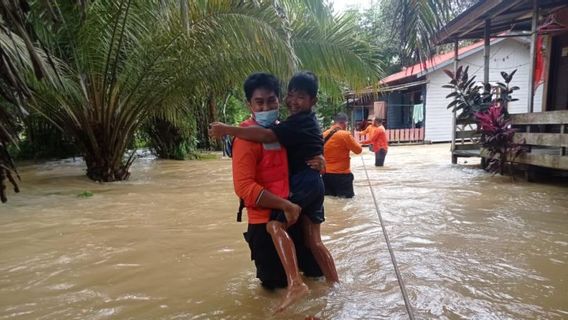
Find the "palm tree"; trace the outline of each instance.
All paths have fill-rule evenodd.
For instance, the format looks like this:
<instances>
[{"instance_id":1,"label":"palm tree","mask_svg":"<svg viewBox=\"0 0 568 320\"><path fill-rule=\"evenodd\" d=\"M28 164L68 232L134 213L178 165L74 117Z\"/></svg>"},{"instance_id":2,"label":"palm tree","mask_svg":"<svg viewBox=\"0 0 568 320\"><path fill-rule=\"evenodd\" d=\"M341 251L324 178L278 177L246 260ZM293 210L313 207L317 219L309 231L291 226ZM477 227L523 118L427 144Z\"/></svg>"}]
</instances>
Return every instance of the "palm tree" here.
<instances>
[{"instance_id":1,"label":"palm tree","mask_svg":"<svg viewBox=\"0 0 568 320\"><path fill-rule=\"evenodd\" d=\"M285 32L283 41L289 49L294 64L293 70L306 69L314 71L320 77L323 93L336 98L342 98L343 91L347 88L362 88L376 81L379 75L378 57L373 54L375 48L360 36L358 21L353 14L334 16L330 8L320 1L308 0L287 0L283 1L274 1L273 5ZM201 101L193 99L193 103L186 103L186 111L182 108L175 109L183 112L176 115L168 114L167 118L175 120L154 119L146 128L151 131L152 145L159 155L176 159L187 150L189 140L182 137L192 131L197 132L202 147L209 147L207 135L207 123L217 120L214 100L224 103L232 86L228 86L219 92L212 92L213 96L204 96ZM289 76L289 71L282 73L276 72L283 80ZM243 79L231 82L239 87ZM196 128L186 124L192 123L197 118ZM209 112L204 112L200 105L204 105ZM180 124L179 118L186 118ZM173 125L175 121L180 125Z\"/></svg>"},{"instance_id":2,"label":"palm tree","mask_svg":"<svg viewBox=\"0 0 568 320\"><path fill-rule=\"evenodd\" d=\"M83 152L87 166L87 176L97 181L113 181L127 179L133 156L124 158L124 154L136 131L146 120L168 107L164 103L173 96L199 96L222 90L227 84L254 70L269 68L285 74L291 71L293 62L282 36L283 32L273 7L267 3L228 1L189 2L188 23L183 24L180 7L160 2L124 0L118 1L102 0L89 3L83 14L74 6L61 2L59 8L65 22L46 25L38 34L42 37L57 61L65 66L57 84L35 82L33 106L45 114L76 140Z\"/></svg>"},{"instance_id":3,"label":"palm tree","mask_svg":"<svg viewBox=\"0 0 568 320\"><path fill-rule=\"evenodd\" d=\"M27 115L25 107L26 102L32 95L24 74L48 81L53 81L57 74L56 65L50 62L44 52L34 45L29 23L26 23L26 16L29 10L29 2L24 0L6 0L0 2L0 70L3 70L0 74L0 201L7 202L6 191L8 181L12 185L15 192L20 192L16 179L20 180L15 165L7 149L9 144L17 144L19 129L18 118ZM49 1L43 4L49 6Z\"/></svg>"},{"instance_id":4,"label":"palm tree","mask_svg":"<svg viewBox=\"0 0 568 320\"><path fill-rule=\"evenodd\" d=\"M180 109L176 101L191 100L195 108L208 100L209 112L215 115L213 98L224 95L248 74L257 70L268 70L286 79L298 68L309 68L320 74L324 88L338 93L343 86L363 86L376 79L377 71L370 47L356 37L356 22L351 16L333 17L320 0L259 1L225 0L167 2L158 0L102 0L78 3L60 0L48 2L49 6L44 6L43 2L33 2L27 18L33 22L34 38L44 57L55 72L50 81L40 81L31 75L29 68L20 68L16 74L22 75L29 90L29 107L47 118L74 140L83 153L89 178L100 181L126 180L133 157L124 155L137 130L152 119L173 119Z\"/></svg>"},{"instance_id":5,"label":"palm tree","mask_svg":"<svg viewBox=\"0 0 568 320\"><path fill-rule=\"evenodd\" d=\"M329 95L340 96L345 89L361 89L377 81L381 73L379 66L379 58L376 54L376 49L363 37L357 20L358 16L351 11L337 16L333 15L329 7L312 5L308 0L309 5L302 5L295 3L289 7L289 15L291 23L291 44L299 62L299 68L311 70L316 73L322 82L323 90Z\"/></svg>"},{"instance_id":6,"label":"palm tree","mask_svg":"<svg viewBox=\"0 0 568 320\"><path fill-rule=\"evenodd\" d=\"M393 29L398 32L398 38L400 42L400 55L402 65L406 65L429 58L433 52L433 44L432 40L435 34L448 22L454 17L478 1L476 0L382 0L381 5L386 8L390 7L394 8L393 23Z\"/></svg>"}]
</instances>

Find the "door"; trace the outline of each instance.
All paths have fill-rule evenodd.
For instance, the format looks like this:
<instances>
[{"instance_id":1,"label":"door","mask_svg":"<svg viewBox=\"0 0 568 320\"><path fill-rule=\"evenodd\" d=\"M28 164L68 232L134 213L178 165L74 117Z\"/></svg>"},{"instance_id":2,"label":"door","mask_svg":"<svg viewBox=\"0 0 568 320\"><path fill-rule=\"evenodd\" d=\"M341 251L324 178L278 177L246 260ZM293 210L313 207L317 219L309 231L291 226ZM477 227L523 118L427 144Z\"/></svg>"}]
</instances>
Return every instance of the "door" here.
<instances>
[{"instance_id":1,"label":"door","mask_svg":"<svg viewBox=\"0 0 568 320\"><path fill-rule=\"evenodd\" d=\"M549 87L547 111L560 110L568 110L568 33L563 33L565 34L553 37L552 42L551 51Z\"/></svg>"}]
</instances>

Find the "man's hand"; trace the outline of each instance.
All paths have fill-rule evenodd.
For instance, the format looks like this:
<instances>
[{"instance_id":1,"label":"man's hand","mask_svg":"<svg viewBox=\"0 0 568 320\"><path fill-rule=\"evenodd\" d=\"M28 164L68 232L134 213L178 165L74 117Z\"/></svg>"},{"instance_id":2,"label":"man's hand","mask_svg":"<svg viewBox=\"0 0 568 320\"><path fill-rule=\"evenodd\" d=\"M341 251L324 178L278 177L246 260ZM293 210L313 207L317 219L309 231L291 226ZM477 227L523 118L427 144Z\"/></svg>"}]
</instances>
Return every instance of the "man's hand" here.
<instances>
[{"instance_id":1,"label":"man's hand","mask_svg":"<svg viewBox=\"0 0 568 320\"><path fill-rule=\"evenodd\" d=\"M287 221L287 228L291 226L296 223L302 210L301 207L291 202L289 202L289 203L283 211Z\"/></svg>"},{"instance_id":2,"label":"man's hand","mask_svg":"<svg viewBox=\"0 0 568 320\"><path fill-rule=\"evenodd\" d=\"M214 122L209 125L209 129L208 130L209 136L219 138L223 137L226 133L226 128L230 127L230 126L220 122Z\"/></svg>"},{"instance_id":3,"label":"man's hand","mask_svg":"<svg viewBox=\"0 0 568 320\"><path fill-rule=\"evenodd\" d=\"M322 156L324 155L318 155L307 161L306 162L308 166L312 169L319 171L324 171L325 169L326 162L324 157Z\"/></svg>"}]
</instances>

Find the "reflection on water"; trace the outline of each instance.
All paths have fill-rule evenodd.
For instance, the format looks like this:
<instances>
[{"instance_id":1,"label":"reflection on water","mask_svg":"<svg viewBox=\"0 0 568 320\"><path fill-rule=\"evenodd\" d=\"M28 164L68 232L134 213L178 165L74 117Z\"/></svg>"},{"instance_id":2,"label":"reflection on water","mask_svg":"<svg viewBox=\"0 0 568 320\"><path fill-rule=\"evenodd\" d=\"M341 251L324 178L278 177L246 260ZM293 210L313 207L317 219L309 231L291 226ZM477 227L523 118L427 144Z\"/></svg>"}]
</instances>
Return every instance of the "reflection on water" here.
<instances>
[{"instance_id":1,"label":"reflection on water","mask_svg":"<svg viewBox=\"0 0 568 320\"><path fill-rule=\"evenodd\" d=\"M99 184L88 181L83 175L84 167L80 162L65 161L22 167L23 193L10 196L8 204L0 207L0 319L268 319L281 293L267 292L259 287L242 233L246 226L235 222L237 198L233 195L229 160L179 162L141 160L136 163L130 182ZM363 154L387 229L416 314L417 319L566 319L568 315L568 187L556 185L530 184L487 174L471 165L451 166L447 145L391 147L385 168L374 169L372 153ZM327 220L323 227L324 239L335 258L342 282L331 289L323 281L308 281L312 293L277 319L300 319L313 313L324 319L407 319L404 305L364 175L361 157L353 157L356 198L349 200L326 198ZM85 190L95 194L88 198L77 197Z\"/></svg>"}]
</instances>

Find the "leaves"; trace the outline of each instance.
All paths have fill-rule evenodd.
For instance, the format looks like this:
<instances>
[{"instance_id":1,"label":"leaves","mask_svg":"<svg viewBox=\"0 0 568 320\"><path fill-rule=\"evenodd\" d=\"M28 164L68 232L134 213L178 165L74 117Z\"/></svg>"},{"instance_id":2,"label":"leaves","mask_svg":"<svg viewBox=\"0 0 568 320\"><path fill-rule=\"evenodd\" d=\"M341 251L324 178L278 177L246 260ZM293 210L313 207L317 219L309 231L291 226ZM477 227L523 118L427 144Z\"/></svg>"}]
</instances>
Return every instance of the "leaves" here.
<instances>
[{"instance_id":1,"label":"leaves","mask_svg":"<svg viewBox=\"0 0 568 320\"><path fill-rule=\"evenodd\" d=\"M403 65L406 65L420 61L424 61L430 58L434 48L432 41L439 30L441 30L449 21L467 8L475 4L477 0L384 0L381 2L389 4L394 3L395 7L395 13L393 17L393 30L398 33L400 54Z\"/></svg>"},{"instance_id":2,"label":"leaves","mask_svg":"<svg viewBox=\"0 0 568 320\"><path fill-rule=\"evenodd\" d=\"M508 88L516 69L510 74L500 72L505 83L497 82L494 86L489 83L481 84L475 84L474 77L468 78L468 67L464 68L460 66L455 74L447 70L443 71L451 78L450 83L442 87L455 90L446 96L452 99L447 107L457 114L457 119L464 120L475 120L482 135L481 140L482 147L489 152L489 161L486 169L491 172L503 174L506 163L511 162L524 151L522 144L516 144L513 140L515 130L511 128L511 123L507 110L507 103L518 100L511 97L511 93L520 88L516 87Z\"/></svg>"},{"instance_id":3,"label":"leaves","mask_svg":"<svg viewBox=\"0 0 568 320\"><path fill-rule=\"evenodd\" d=\"M487 112L483 112L476 113L476 117L482 136L481 141L482 147L488 151L490 161L487 170L494 173L498 172L503 174L506 163L511 162L524 151L522 144L514 143L513 138L516 130L511 127L511 122L505 109L501 106L494 104Z\"/></svg>"},{"instance_id":4,"label":"leaves","mask_svg":"<svg viewBox=\"0 0 568 320\"><path fill-rule=\"evenodd\" d=\"M457 118L463 120L472 120L475 112L481 111L487 108L489 100L483 94L480 89L480 86L475 83L475 76L469 78L469 67L459 66L455 74L449 70L445 70L443 71L451 78L450 83L442 87L454 90L445 97L454 99L448 106L447 108L457 113Z\"/></svg>"},{"instance_id":5,"label":"leaves","mask_svg":"<svg viewBox=\"0 0 568 320\"><path fill-rule=\"evenodd\" d=\"M371 45L360 37L356 16L348 14L334 16L325 4L318 0L296 0L266 1L246 0L180 1L102 0L77 3L59 0L55 1L19 2L30 5L27 20L31 22L29 40L18 34L0 33L1 52L12 62L10 82L21 86L20 96L12 97L13 101L29 98L28 105L33 111L46 117L57 127L73 138L85 157L88 177L95 180L112 181L126 179L133 156L125 157L126 151L137 131L145 124L150 125L157 134L164 133L180 143L194 139L187 134L200 114L216 114L207 109L206 99L224 95L242 82L251 71L266 70L286 80L297 69L310 69L320 76L322 90L339 97L346 87L363 88L376 81L380 70ZM194 145L193 140L186 147Z\"/></svg>"}]
</instances>

